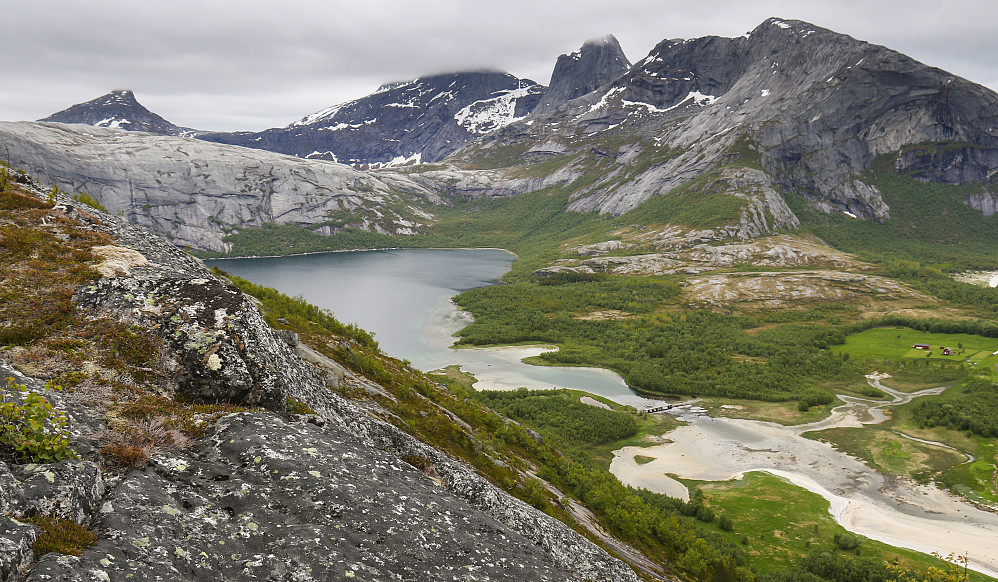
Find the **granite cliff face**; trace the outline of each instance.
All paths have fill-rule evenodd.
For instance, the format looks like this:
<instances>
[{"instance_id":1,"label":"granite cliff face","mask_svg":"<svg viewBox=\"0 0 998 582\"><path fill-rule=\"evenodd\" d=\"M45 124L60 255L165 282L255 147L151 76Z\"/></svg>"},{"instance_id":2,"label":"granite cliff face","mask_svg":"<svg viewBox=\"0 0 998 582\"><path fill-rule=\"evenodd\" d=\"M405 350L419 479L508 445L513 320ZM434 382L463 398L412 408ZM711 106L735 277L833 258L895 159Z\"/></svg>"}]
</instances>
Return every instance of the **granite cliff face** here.
<instances>
[{"instance_id":1,"label":"granite cliff face","mask_svg":"<svg viewBox=\"0 0 998 582\"><path fill-rule=\"evenodd\" d=\"M998 132L991 121L998 115L998 96L993 91L884 48L802 22L770 19L743 37L665 40L613 84L577 99L537 120L514 124L481 140L459 155L467 159L493 148L522 144L547 144L548 155L568 155L584 151L600 141L630 134L652 141L641 148L673 149L676 153L631 179L605 190L595 186L579 194L571 208L620 215L655 195L661 195L737 157L755 157L774 188L800 193L821 211L845 211L864 218L887 220L891 214L879 191L856 178L880 155L895 155L895 170L916 172L922 179L952 183L992 180L998 165ZM627 144L607 153L624 172L631 155Z\"/></svg>"},{"instance_id":2,"label":"granite cliff face","mask_svg":"<svg viewBox=\"0 0 998 582\"><path fill-rule=\"evenodd\" d=\"M77 557L52 553L39 557L30 550L39 530L16 519L0 517L0 580L168 579L173 580L318 580L357 577L373 580L443 579L536 580L638 580L628 567L558 521L509 496L462 463L380 419L387 411L361 407L328 389L331 370L335 381L380 388L329 361L317 368L298 355L309 350L267 326L254 303L228 283L215 278L200 263L164 241L107 213L78 208L64 196L56 206L36 217L42 227L58 222L109 234L114 244L92 249L103 277L79 289L75 299L82 312L118 319L151 331L163 339L163 358L174 366L170 381L156 388L169 394L257 407L251 411L220 416L191 447L160 451L142 468L106 474L94 445L114 420L86 402L87 396L46 393L57 409L69 411L73 447L86 459L39 465L0 465L0 515L42 512L85 524L98 533L98 542ZM41 383L0 362L0 372L32 391L44 391ZM309 414L286 414L285 403L293 401L309 407ZM5 398L23 399L24 392L5 394ZM421 459L424 471L413 466L411 458Z\"/></svg>"},{"instance_id":3,"label":"granite cliff face","mask_svg":"<svg viewBox=\"0 0 998 582\"><path fill-rule=\"evenodd\" d=\"M88 192L110 211L169 239L176 245L225 252L229 247L222 239L229 230L272 223L316 227L317 232L332 234L347 226L384 233L411 234L421 229L433 217L421 209L439 201L433 192L398 174L385 174L380 177L339 164L318 160L304 160L278 154L178 137L131 133L117 130L76 125L0 122L0 137L9 145L12 164L68 192ZM334 220L345 212L352 218Z\"/></svg>"},{"instance_id":4,"label":"granite cliff face","mask_svg":"<svg viewBox=\"0 0 998 582\"><path fill-rule=\"evenodd\" d=\"M586 43L578 52L560 57L548 88L502 73L459 73L385 85L372 95L310 115L288 126L255 133L201 135L205 139L257 148L252 151L154 136L40 124L2 124L0 130L16 164L50 182L89 192L113 211L187 246L212 251L229 251L222 237L233 229L274 223L304 226L326 235L350 226L391 235L417 234L433 221L434 206L458 199L516 195L554 186L571 187L569 211L621 215L656 197L676 197L693 188L744 200L739 213L718 217L719 232L745 239L800 226L782 195L794 192L820 211L885 222L892 213L881 192L862 176L879 157L878 168L906 173L921 180L954 184L983 183L983 193L967 195L966 204L988 215L996 209L992 191L998 166L998 93L887 49L803 22L771 18L740 38L666 39L630 68L613 36ZM367 169L416 164L403 171L359 172L331 160ZM307 162L259 151L270 150L316 160ZM430 169L417 162L441 162Z\"/></svg>"}]
</instances>

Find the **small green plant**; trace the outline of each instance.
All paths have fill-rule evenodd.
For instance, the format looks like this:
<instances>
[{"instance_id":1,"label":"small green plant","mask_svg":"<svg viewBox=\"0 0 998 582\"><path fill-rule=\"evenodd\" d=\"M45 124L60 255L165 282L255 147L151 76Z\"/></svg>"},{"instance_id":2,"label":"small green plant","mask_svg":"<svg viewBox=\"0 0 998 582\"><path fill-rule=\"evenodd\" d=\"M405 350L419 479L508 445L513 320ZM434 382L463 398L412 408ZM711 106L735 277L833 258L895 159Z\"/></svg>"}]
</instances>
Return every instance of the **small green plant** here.
<instances>
[{"instance_id":1,"label":"small green plant","mask_svg":"<svg viewBox=\"0 0 998 582\"><path fill-rule=\"evenodd\" d=\"M833 536L833 540L837 547L843 550L856 550L860 545L860 539L850 533L837 533Z\"/></svg>"},{"instance_id":2,"label":"small green plant","mask_svg":"<svg viewBox=\"0 0 998 582\"><path fill-rule=\"evenodd\" d=\"M946 565L942 568L932 566L925 573L910 572L896 562L888 564L887 568L890 574L889 582L966 582L969 577L968 566L969 558L965 555L950 554L945 557L934 551L933 556L944 561Z\"/></svg>"},{"instance_id":3,"label":"small green plant","mask_svg":"<svg viewBox=\"0 0 998 582\"><path fill-rule=\"evenodd\" d=\"M97 536L82 526L70 520L40 515L17 519L19 521L38 526L43 530L41 534L35 541L32 547L37 557L50 552L55 552L68 555L80 556L82 549L95 545L97 540Z\"/></svg>"},{"instance_id":4,"label":"small green plant","mask_svg":"<svg viewBox=\"0 0 998 582\"><path fill-rule=\"evenodd\" d=\"M57 183L52 186L52 188L47 195L47 202L50 204L56 204L57 196L62 193Z\"/></svg>"},{"instance_id":5,"label":"small green plant","mask_svg":"<svg viewBox=\"0 0 998 582\"><path fill-rule=\"evenodd\" d=\"M55 409L43 395L32 392L27 392L21 405L7 395L13 396L14 391L25 391L24 385L15 384L13 378L7 378L7 388L0 389L0 449L18 463L50 463L78 457L69 447L67 423L65 414ZM48 383L45 389L60 389Z\"/></svg>"},{"instance_id":6,"label":"small green plant","mask_svg":"<svg viewBox=\"0 0 998 582\"><path fill-rule=\"evenodd\" d=\"M84 190L72 196L73 200L89 206L98 210L105 212L108 210L97 200Z\"/></svg>"},{"instance_id":7,"label":"small green plant","mask_svg":"<svg viewBox=\"0 0 998 582\"><path fill-rule=\"evenodd\" d=\"M289 414L315 414L317 412L304 403L297 400L289 396L287 399L286 409Z\"/></svg>"}]
</instances>

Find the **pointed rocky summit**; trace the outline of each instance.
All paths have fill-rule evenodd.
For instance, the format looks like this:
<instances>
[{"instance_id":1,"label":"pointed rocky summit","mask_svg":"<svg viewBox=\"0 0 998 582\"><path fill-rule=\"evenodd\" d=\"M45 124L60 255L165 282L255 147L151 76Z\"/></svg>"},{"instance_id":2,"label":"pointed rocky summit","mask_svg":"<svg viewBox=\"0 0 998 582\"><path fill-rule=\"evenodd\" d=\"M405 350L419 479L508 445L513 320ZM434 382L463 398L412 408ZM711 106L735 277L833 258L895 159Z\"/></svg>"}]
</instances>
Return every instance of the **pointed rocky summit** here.
<instances>
[{"instance_id":1,"label":"pointed rocky summit","mask_svg":"<svg viewBox=\"0 0 998 582\"><path fill-rule=\"evenodd\" d=\"M77 104L38 121L49 122L84 124L100 127L146 132L164 135L181 135L193 131L175 125L149 110L139 103L131 90L116 90L88 102Z\"/></svg>"},{"instance_id":2,"label":"pointed rocky summit","mask_svg":"<svg viewBox=\"0 0 998 582\"><path fill-rule=\"evenodd\" d=\"M617 79L627 72L631 65L621 48L616 38L611 34L600 38L589 40L579 50L567 55L561 55L557 60L548 89L533 113L542 113L551 110L568 101L589 93Z\"/></svg>"}]
</instances>

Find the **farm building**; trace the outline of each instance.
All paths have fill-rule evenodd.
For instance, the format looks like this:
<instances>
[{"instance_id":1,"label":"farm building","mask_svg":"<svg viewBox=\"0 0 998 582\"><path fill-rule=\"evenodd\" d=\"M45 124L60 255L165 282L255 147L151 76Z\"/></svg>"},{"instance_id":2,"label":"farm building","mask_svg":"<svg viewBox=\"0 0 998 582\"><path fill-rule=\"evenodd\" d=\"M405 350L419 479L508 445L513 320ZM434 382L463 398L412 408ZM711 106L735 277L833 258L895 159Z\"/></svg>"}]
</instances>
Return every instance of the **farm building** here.
<instances>
[{"instance_id":1,"label":"farm building","mask_svg":"<svg viewBox=\"0 0 998 582\"><path fill-rule=\"evenodd\" d=\"M915 344L914 343L913 348L918 349L929 350L930 346L927 344Z\"/></svg>"}]
</instances>

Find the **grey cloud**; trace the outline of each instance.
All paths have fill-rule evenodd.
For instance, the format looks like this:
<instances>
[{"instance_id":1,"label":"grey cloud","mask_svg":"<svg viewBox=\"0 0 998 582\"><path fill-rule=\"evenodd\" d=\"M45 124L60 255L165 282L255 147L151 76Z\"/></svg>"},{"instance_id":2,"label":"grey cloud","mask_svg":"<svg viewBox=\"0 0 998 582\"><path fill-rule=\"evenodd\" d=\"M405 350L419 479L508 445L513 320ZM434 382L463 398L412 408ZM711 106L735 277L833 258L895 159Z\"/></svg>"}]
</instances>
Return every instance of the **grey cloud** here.
<instances>
[{"instance_id":1,"label":"grey cloud","mask_svg":"<svg viewBox=\"0 0 998 582\"><path fill-rule=\"evenodd\" d=\"M998 88L998 41L988 28L993 22L993 0L965 1L957 8L926 0L817 0L809 2L778 0L715 0L711 2L623 0L611 4L601 0L507 0L499 4L454 0L369 0L365 2L294 0L123 2L115 0L39 0L17 4L5 12L5 33L0 38L6 84L0 90L0 119L35 119L117 88L131 88L148 108L180 125L219 130L253 130L282 125L324 107L364 95L382 83L440 72L496 68L546 84L558 55L576 49L584 40L612 32L633 62L639 60L664 38L741 35L772 15L800 19L904 52L924 62Z\"/></svg>"}]
</instances>

